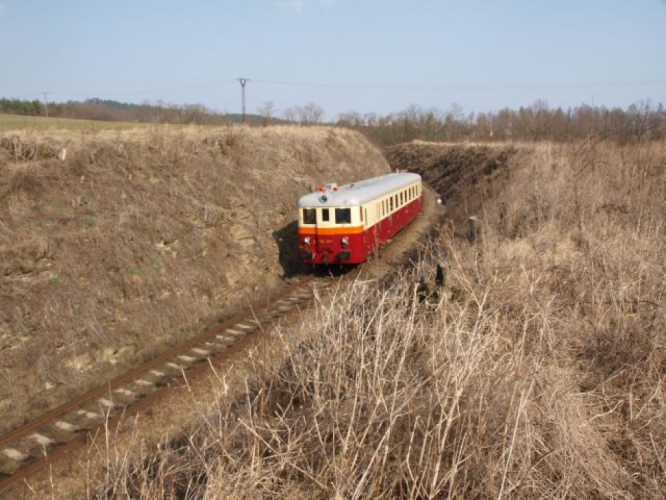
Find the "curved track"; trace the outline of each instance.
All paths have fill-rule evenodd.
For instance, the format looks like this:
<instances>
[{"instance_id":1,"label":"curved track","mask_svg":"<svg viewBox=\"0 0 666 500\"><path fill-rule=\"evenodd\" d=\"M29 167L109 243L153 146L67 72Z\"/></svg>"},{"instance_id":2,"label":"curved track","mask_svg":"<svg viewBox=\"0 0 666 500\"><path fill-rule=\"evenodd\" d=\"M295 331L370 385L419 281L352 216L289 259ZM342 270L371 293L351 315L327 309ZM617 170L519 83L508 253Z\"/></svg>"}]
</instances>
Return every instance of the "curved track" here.
<instances>
[{"instance_id":1,"label":"curved track","mask_svg":"<svg viewBox=\"0 0 666 500\"><path fill-rule=\"evenodd\" d=\"M332 276L319 277L310 275L291 282L269 299L255 303L239 314L149 361L50 411L38 418L0 437L0 496L57 461L67 453L82 447L116 428L128 416L147 409L169 394L172 389L185 385L195 377L210 372L212 367L232 358L261 334L300 308L304 308L321 292L340 281ZM435 193L425 189L426 202L422 222L410 224L406 231L411 243L405 249L405 241L386 245L400 254L412 245L420 231L422 236L440 217ZM341 278L353 280L363 268L358 267ZM390 263L380 264L383 260L372 262L371 267L390 267Z\"/></svg>"},{"instance_id":2,"label":"curved track","mask_svg":"<svg viewBox=\"0 0 666 500\"><path fill-rule=\"evenodd\" d=\"M115 428L124 417L146 408L175 385L183 383L185 378L207 369L217 359L228 355L242 339L265 330L296 309L309 303L316 295L336 281L333 277L306 276L288 285L269 300L254 304L245 311L149 361L50 411L38 418L0 437L0 495L57 460L68 452L84 445L92 438ZM357 274L355 270L345 276Z\"/></svg>"}]
</instances>

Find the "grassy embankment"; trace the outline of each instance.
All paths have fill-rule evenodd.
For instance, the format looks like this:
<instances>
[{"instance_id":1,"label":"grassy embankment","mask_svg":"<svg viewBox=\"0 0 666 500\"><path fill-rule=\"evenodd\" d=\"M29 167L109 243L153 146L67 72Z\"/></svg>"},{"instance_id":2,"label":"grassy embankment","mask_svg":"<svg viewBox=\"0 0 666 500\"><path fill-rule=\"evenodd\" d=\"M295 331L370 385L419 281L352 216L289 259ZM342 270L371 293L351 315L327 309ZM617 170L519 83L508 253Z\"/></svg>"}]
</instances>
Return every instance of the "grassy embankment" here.
<instances>
[{"instance_id":1,"label":"grassy embankment","mask_svg":"<svg viewBox=\"0 0 666 500\"><path fill-rule=\"evenodd\" d=\"M270 127L176 128L161 126L119 131L75 130L41 131L30 130L0 134L0 379L0 432L4 432L184 339L193 336L253 298L259 298L282 283L280 277L294 270L295 207L298 197L335 178L340 183L386 172L389 168L381 154L358 133L332 128Z\"/></svg>"},{"instance_id":2,"label":"grassy embankment","mask_svg":"<svg viewBox=\"0 0 666 500\"><path fill-rule=\"evenodd\" d=\"M55 130L85 131L90 132L98 130L123 130L131 128L143 127L147 127L147 124L138 123L72 119L62 118L48 118L44 117L7 114L0 113L0 132L24 130L40 131Z\"/></svg>"},{"instance_id":3,"label":"grassy embankment","mask_svg":"<svg viewBox=\"0 0 666 500\"><path fill-rule=\"evenodd\" d=\"M474 243L464 237L465 227L448 228L430 244L418 266L386 289L377 290L371 283L360 282L326 306L300 328L305 342L283 335L288 361L265 372L259 355L256 373L265 373L264 382L249 382L248 392L230 402L222 398L219 411L196 417L189 437L163 448L143 463L110 459L106 493L120 496L210 498L659 498L666 487L666 428L663 381L666 376L666 145L654 143L621 147L603 142L557 146L546 144L521 147L495 175L505 189L481 194L481 237ZM447 292L436 306L414 302L412 285L419 274L431 274L435 261L448 265ZM434 146L442 159L465 149ZM464 196L478 189L472 180ZM461 208L463 197L449 200Z\"/></svg>"}]
</instances>

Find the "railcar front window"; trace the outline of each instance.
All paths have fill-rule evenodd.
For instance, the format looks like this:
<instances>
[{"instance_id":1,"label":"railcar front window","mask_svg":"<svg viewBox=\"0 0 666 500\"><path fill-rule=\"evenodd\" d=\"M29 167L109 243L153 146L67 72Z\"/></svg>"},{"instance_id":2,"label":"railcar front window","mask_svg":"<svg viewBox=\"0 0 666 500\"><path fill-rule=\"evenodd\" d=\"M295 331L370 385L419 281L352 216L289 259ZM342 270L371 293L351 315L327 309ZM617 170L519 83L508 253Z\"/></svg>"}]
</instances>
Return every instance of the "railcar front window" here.
<instances>
[{"instance_id":1,"label":"railcar front window","mask_svg":"<svg viewBox=\"0 0 666 500\"><path fill-rule=\"evenodd\" d=\"M351 223L351 209L347 208L341 209L337 208L339 209L335 209L335 220L336 224L340 224Z\"/></svg>"},{"instance_id":2,"label":"railcar front window","mask_svg":"<svg viewBox=\"0 0 666 500\"><path fill-rule=\"evenodd\" d=\"M304 209L303 210L303 223L306 224L316 224L316 209L312 208L306 208Z\"/></svg>"},{"instance_id":3,"label":"railcar front window","mask_svg":"<svg viewBox=\"0 0 666 500\"><path fill-rule=\"evenodd\" d=\"M327 209L322 209L322 221L324 222L328 222L329 220L329 209L325 208Z\"/></svg>"}]
</instances>

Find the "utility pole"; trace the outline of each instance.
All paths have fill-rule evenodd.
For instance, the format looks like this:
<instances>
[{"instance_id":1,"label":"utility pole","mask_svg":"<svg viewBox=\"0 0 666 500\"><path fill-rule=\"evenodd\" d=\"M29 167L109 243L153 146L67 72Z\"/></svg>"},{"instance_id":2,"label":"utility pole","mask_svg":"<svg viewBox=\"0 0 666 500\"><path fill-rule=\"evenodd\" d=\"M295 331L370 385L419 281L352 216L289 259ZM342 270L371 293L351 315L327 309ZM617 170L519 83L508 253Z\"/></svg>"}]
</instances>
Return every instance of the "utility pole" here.
<instances>
[{"instance_id":1,"label":"utility pole","mask_svg":"<svg viewBox=\"0 0 666 500\"><path fill-rule=\"evenodd\" d=\"M242 122L245 123L246 117L246 104L245 91L245 87L249 79L245 78L237 78L240 83L242 91Z\"/></svg>"},{"instance_id":2,"label":"utility pole","mask_svg":"<svg viewBox=\"0 0 666 500\"><path fill-rule=\"evenodd\" d=\"M51 93L49 92L42 92L43 96L44 94L45 113L45 114L48 119L48 95Z\"/></svg>"}]
</instances>

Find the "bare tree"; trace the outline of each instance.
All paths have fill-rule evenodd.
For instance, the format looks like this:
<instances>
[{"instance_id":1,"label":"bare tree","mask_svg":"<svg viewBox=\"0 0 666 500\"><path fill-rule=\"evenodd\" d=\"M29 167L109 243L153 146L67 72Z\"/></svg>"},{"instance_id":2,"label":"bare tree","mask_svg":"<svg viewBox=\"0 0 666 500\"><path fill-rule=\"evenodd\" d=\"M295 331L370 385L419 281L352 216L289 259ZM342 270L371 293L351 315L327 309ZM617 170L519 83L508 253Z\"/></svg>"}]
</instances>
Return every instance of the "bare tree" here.
<instances>
[{"instance_id":1,"label":"bare tree","mask_svg":"<svg viewBox=\"0 0 666 500\"><path fill-rule=\"evenodd\" d=\"M304 106L298 108L301 123L304 125L315 125L319 123L322 119L324 115L324 109L313 102L309 102Z\"/></svg>"},{"instance_id":2,"label":"bare tree","mask_svg":"<svg viewBox=\"0 0 666 500\"><path fill-rule=\"evenodd\" d=\"M464 110L458 103L454 102L450 106L449 111L447 111L443 120L444 124L443 127L445 138L450 141L461 139L463 134L465 118Z\"/></svg>"},{"instance_id":3,"label":"bare tree","mask_svg":"<svg viewBox=\"0 0 666 500\"><path fill-rule=\"evenodd\" d=\"M348 112L339 113L337 121L338 125L350 127L359 127L363 125L364 119L361 114L355 111L348 111Z\"/></svg>"},{"instance_id":4,"label":"bare tree","mask_svg":"<svg viewBox=\"0 0 666 500\"><path fill-rule=\"evenodd\" d=\"M652 114L652 103L649 99L646 101L641 101L630 106L627 111L632 127L633 135L640 141L647 137L651 130L652 120L650 119Z\"/></svg>"},{"instance_id":5,"label":"bare tree","mask_svg":"<svg viewBox=\"0 0 666 500\"><path fill-rule=\"evenodd\" d=\"M366 125L370 126L374 126L377 124L378 118L377 114L372 112L368 113L363 114L363 120Z\"/></svg>"},{"instance_id":6,"label":"bare tree","mask_svg":"<svg viewBox=\"0 0 666 500\"><path fill-rule=\"evenodd\" d=\"M272 120L274 112L274 105L273 101L267 101L261 105L257 108L257 112L262 118L262 125L266 126L270 124Z\"/></svg>"},{"instance_id":7,"label":"bare tree","mask_svg":"<svg viewBox=\"0 0 666 500\"><path fill-rule=\"evenodd\" d=\"M299 116L299 108L296 106L292 106L294 107L286 108L282 111L282 116L284 120L290 122L294 122L296 121L298 116Z\"/></svg>"}]
</instances>

